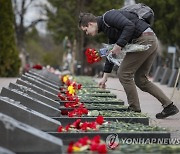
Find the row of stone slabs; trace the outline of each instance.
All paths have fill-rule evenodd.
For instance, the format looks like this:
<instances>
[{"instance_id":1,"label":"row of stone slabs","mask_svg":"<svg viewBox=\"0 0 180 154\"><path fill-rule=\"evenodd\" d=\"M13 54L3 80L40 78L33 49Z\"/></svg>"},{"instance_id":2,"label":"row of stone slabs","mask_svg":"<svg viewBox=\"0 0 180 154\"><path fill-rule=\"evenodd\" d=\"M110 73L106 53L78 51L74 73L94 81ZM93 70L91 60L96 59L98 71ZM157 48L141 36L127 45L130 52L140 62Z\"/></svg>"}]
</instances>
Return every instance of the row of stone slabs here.
<instances>
[{"instance_id":1,"label":"row of stone slabs","mask_svg":"<svg viewBox=\"0 0 180 154\"><path fill-rule=\"evenodd\" d=\"M0 140L4 147L6 147L13 151L18 152L24 151L27 152L41 151L51 152L55 150L57 152L62 151L62 143L60 139L62 139L64 144L68 144L70 140L71 141L81 137L85 135L92 136L100 134L104 140L110 134L113 132L105 133L96 132L92 133L56 133L57 128L60 124L65 125L72 122L78 118L70 118L61 116L58 108L59 106L58 98L57 97L58 89L57 85L60 86L55 80L43 77L43 75L39 72L32 72L27 75L23 75L20 80L19 78L15 84L10 83L9 88L3 88L1 92L0 103L1 122L2 128L0 126L0 132L7 132L0 135ZM123 138L127 137L134 138L169 138L170 134L166 132L149 132L145 133L143 132L141 133L118 133L119 137ZM111 120L116 120L130 122L138 122L146 124L149 124L148 118L143 118L111 117L107 117L104 119ZM82 117L82 121L91 121L95 119L95 117ZM12 125L19 129L11 129L7 128L7 121L9 121L11 126ZM50 142L48 144L54 145L54 147L50 148L48 147L52 147L46 144L47 140ZM11 141L10 139L4 140L7 136L11 136ZM23 127L30 131L25 133ZM56 138L54 139L53 136L60 138L59 140ZM46 71L48 75L52 74ZM20 140L17 143L17 137ZM26 140L26 142L22 142L22 140ZM41 147L37 145L40 143ZM31 144L32 141L35 144ZM47 135L51 134L50 137ZM31 131L33 131L33 136ZM37 134L41 134L40 136ZM52 140L48 140L52 138Z\"/></svg>"},{"instance_id":2,"label":"row of stone slabs","mask_svg":"<svg viewBox=\"0 0 180 154\"><path fill-rule=\"evenodd\" d=\"M56 131L58 126L61 124L59 121L53 119L48 116L43 114L46 110L46 112L52 111L47 109L46 103L40 106L34 106L34 108L37 107L37 109L42 108L41 112L32 109L30 105L28 108L28 104L36 105L35 102L29 100L34 98L27 95L21 97L20 101L11 98L11 96L14 96L14 93L10 93L11 95L10 97L8 93L14 90L10 88L5 88L1 91L0 102L0 144L1 148L0 149L0 153L10 153L9 149L14 152L35 152L62 153L62 140L51 135L43 131ZM51 101L57 104L56 108L54 107L48 106L51 109L55 109L56 111L55 115L59 114L59 110L57 109L58 103L52 100ZM45 101L45 99L42 101L48 102L48 96ZM9 91L3 91L5 90L11 90ZM20 102L26 102L24 104ZM39 101L38 103L43 103Z\"/></svg>"}]
</instances>

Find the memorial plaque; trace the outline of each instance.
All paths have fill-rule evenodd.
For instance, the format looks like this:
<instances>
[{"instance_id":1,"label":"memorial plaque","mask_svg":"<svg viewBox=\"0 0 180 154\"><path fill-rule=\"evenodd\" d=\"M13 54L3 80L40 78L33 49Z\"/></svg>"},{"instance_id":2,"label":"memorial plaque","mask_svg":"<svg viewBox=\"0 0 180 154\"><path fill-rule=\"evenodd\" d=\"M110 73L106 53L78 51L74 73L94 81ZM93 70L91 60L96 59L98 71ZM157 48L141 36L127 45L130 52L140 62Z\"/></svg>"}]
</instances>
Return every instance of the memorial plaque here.
<instances>
[{"instance_id":1,"label":"memorial plaque","mask_svg":"<svg viewBox=\"0 0 180 154\"><path fill-rule=\"evenodd\" d=\"M4 97L0 96L0 112L9 116L19 121L27 124L38 129L45 131L56 131L58 127L61 123L57 120L55 120L51 118L33 110L22 105L20 102L16 101L13 100L7 97Z\"/></svg>"},{"instance_id":2,"label":"memorial plaque","mask_svg":"<svg viewBox=\"0 0 180 154\"><path fill-rule=\"evenodd\" d=\"M42 102L43 102L53 107L58 108L60 107L58 106L60 106L58 102L51 99L38 93L30 88L28 88L24 86L18 84L10 83L9 86L10 89L17 89L29 95L30 97L35 98L41 101Z\"/></svg>"},{"instance_id":3,"label":"memorial plaque","mask_svg":"<svg viewBox=\"0 0 180 154\"><path fill-rule=\"evenodd\" d=\"M40 74L37 73L30 70L29 69L28 73L35 76L40 77L42 79L47 80L47 81L56 85L60 87L62 84L60 80L58 81L60 82L57 82L51 79L45 77Z\"/></svg>"},{"instance_id":4,"label":"memorial plaque","mask_svg":"<svg viewBox=\"0 0 180 154\"><path fill-rule=\"evenodd\" d=\"M22 152L23 153L29 152L34 153L42 152L47 153L54 153L58 154L63 153L62 148L63 145L62 140L57 138L42 131L23 123L16 120L8 116L1 113L0 114L0 140L1 146L18 153Z\"/></svg>"},{"instance_id":5,"label":"memorial plaque","mask_svg":"<svg viewBox=\"0 0 180 154\"><path fill-rule=\"evenodd\" d=\"M41 75L45 77L46 78L47 78L56 82L60 82L59 77L59 75L54 74L45 69L41 70L39 70L31 69L31 71Z\"/></svg>"},{"instance_id":6,"label":"memorial plaque","mask_svg":"<svg viewBox=\"0 0 180 154\"><path fill-rule=\"evenodd\" d=\"M36 85L29 82L21 79L17 79L16 83L20 85L26 86L26 87L30 88L38 93L47 97L54 100L60 99L57 97L58 96L52 93L37 86Z\"/></svg>"},{"instance_id":7,"label":"memorial plaque","mask_svg":"<svg viewBox=\"0 0 180 154\"><path fill-rule=\"evenodd\" d=\"M32 74L27 73L23 74L28 77L34 78L34 79L39 81L49 86L50 87L54 88L55 89L59 90L59 86L55 85L56 84L51 83L48 81L41 78L37 76L32 75Z\"/></svg>"},{"instance_id":8,"label":"memorial plaque","mask_svg":"<svg viewBox=\"0 0 180 154\"><path fill-rule=\"evenodd\" d=\"M28 77L24 75L23 76L22 74L21 79L29 82L36 85L37 86L50 92L56 95L59 93L59 90L53 88L41 82L34 79L35 78Z\"/></svg>"},{"instance_id":9,"label":"memorial plaque","mask_svg":"<svg viewBox=\"0 0 180 154\"><path fill-rule=\"evenodd\" d=\"M60 111L57 109L40 101L36 99L31 97L24 93L15 89L11 89L11 90L4 87L3 87L1 92L1 96L8 97L16 101L22 102L21 103L21 104L29 108L46 115L49 116L58 116L60 115Z\"/></svg>"}]
</instances>

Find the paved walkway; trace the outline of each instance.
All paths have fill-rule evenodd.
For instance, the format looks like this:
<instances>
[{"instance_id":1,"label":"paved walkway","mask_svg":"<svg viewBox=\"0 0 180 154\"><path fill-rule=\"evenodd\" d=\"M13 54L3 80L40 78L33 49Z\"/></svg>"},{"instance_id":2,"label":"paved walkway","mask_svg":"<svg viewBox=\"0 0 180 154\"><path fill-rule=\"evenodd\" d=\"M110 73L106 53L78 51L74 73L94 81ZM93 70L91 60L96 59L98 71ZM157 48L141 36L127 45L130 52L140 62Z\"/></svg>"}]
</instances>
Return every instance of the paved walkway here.
<instances>
[{"instance_id":1,"label":"paved walkway","mask_svg":"<svg viewBox=\"0 0 180 154\"><path fill-rule=\"evenodd\" d=\"M139 89L138 90L139 97L141 104L141 108L143 113L147 113L150 118L150 121L152 125L157 125L163 127L169 128L171 130L172 134L172 138L179 138L180 140L180 113L178 113L178 114L162 120L156 119L155 116L156 113L161 112L162 108L162 107L158 100L157 100L152 96L147 93L143 92ZM109 78L109 79L107 83L107 88L111 88L116 89L118 90L111 90L112 93L116 94L118 98L123 100L125 103L125 105L128 105L127 102L126 96L122 86L117 78ZM8 87L8 86L10 82L15 83L17 79L18 78L0 78L0 92L3 86L4 87ZM170 88L165 85L161 85L158 83L154 83L157 85L161 88L168 97L170 97L173 91L173 88ZM176 89L174 96L172 100L177 106L180 110L180 89L179 91ZM100 78L99 78L94 79L99 82ZM121 91L116 91L119 90Z\"/></svg>"},{"instance_id":2,"label":"paved walkway","mask_svg":"<svg viewBox=\"0 0 180 154\"><path fill-rule=\"evenodd\" d=\"M157 125L162 127L169 128L172 133L171 137L174 138L179 138L180 140L180 113L162 120L156 119L155 116L157 113L161 112L163 108L158 100L149 94L140 90L141 89L137 88L141 105L141 109L143 113L147 113L150 118L150 123L153 125ZM117 89L122 91L113 90L109 90L113 93L116 94L118 98L123 100L125 103L125 105L128 105L126 96L122 86L120 83L118 78L109 78L107 82L107 88ZM173 88L167 87L167 85L162 85L159 83L157 83L155 82L156 85L161 88L166 95L170 98L173 92ZM176 89L172 100L177 106L180 110L180 90L178 90ZM97 81L101 80L99 78L95 80Z\"/></svg>"},{"instance_id":3,"label":"paved walkway","mask_svg":"<svg viewBox=\"0 0 180 154\"><path fill-rule=\"evenodd\" d=\"M10 82L15 83L17 79L18 78L1 78L0 76L0 92L3 87L8 87Z\"/></svg>"}]
</instances>

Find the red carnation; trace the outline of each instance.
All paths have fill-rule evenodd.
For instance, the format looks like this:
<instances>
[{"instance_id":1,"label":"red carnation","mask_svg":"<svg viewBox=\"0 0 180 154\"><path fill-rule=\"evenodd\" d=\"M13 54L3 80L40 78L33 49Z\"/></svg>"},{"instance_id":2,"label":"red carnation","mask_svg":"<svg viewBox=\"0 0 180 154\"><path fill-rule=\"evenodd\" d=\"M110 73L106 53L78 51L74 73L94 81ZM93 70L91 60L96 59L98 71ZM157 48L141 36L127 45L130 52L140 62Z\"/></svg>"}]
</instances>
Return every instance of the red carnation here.
<instances>
[{"instance_id":1,"label":"red carnation","mask_svg":"<svg viewBox=\"0 0 180 154\"><path fill-rule=\"evenodd\" d=\"M78 89L81 89L82 85L80 84L78 84Z\"/></svg>"},{"instance_id":2,"label":"red carnation","mask_svg":"<svg viewBox=\"0 0 180 154\"><path fill-rule=\"evenodd\" d=\"M74 101L77 103L80 101L78 97L74 97Z\"/></svg>"},{"instance_id":3,"label":"red carnation","mask_svg":"<svg viewBox=\"0 0 180 154\"><path fill-rule=\"evenodd\" d=\"M96 122L100 125L102 125L104 121L104 117L100 115L96 118Z\"/></svg>"},{"instance_id":4,"label":"red carnation","mask_svg":"<svg viewBox=\"0 0 180 154\"><path fill-rule=\"evenodd\" d=\"M101 136L97 135L93 137L92 142L99 143L100 143L100 137Z\"/></svg>"},{"instance_id":5,"label":"red carnation","mask_svg":"<svg viewBox=\"0 0 180 154\"><path fill-rule=\"evenodd\" d=\"M72 95L68 93L67 92L68 98L66 98L70 101L74 101L74 99Z\"/></svg>"},{"instance_id":6,"label":"red carnation","mask_svg":"<svg viewBox=\"0 0 180 154\"><path fill-rule=\"evenodd\" d=\"M72 124L75 128L79 129L80 128L79 124L80 126L81 120L82 119L78 119Z\"/></svg>"},{"instance_id":7,"label":"red carnation","mask_svg":"<svg viewBox=\"0 0 180 154\"><path fill-rule=\"evenodd\" d=\"M74 81L72 84L72 85L76 90L77 85Z\"/></svg>"},{"instance_id":8,"label":"red carnation","mask_svg":"<svg viewBox=\"0 0 180 154\"><path fill-rule=\"evenodd\" d=\"M58 97L62 100L65 100L65 97L60 93L58 93Z\"/></svg>"},{"instance_id":9,"label":"red carnation","mask_svg":"<svg viewBox=\"0 0 180 154\"><path fill-rule=\"evenodd\" d=\"M84 136L86 137L80 138L78 142L82 144L82 146L87 145L87 144L89 140L88 136Z\"/></svg>"},{"instance_id":10,"label":"red carnation","mask_svg":"<svg viewBox=\"0 0 180 154\"><path fill-rule=\"evenodd\" d=\"M62 132L63 131L63 127L60 125L57 130L57 132Z\"/></svg>"},{"instance_id":11,"label":"red carnation","mask_svg":"<svg viewBox=\"0 0 180 154\"><path fill-rule=\"evenodd\" d=\"M66 81L66 85L69 86L70 86L71 82L69 79Z\"/></svg>"},{"instance_id":12,"label":"red carnation","mask_svg":"<svg viewBox=\"0 0 180 154\"><path fill-rule=\"evenodd\" d=\"M82 110L84 114L88 114L88 112L87 108L82 108Z\"/></svg>"},{"instance_id":13,"label":"red carnation","mask_svg":"<svg viewBox=\"0 0 180 154\"><path fill-rule=\"evenodd\" d=\"M82 129L80 130L87 131L88 124L89 123L86 122L82 123L81 128Z\"/></svg>"},{"instance_id":14,"label":"red carnation","mask_svg":"<svg viewBox=\"0 0 180 154\"><path fill-rule=\"evenodd\" d=\"M68 147L67 151L68 153L72 153L73 151L73 146L74 144L75 143L71 142Z\"/></svg>"},{"instance_id":15,"label":"red carnation","mask_svg":"<svg viewBox=\"0 0 180 154\"><path fill-rule=\"evenodd\" d=\"M89 122L88 127L95 130L97 129L96 125L98 124L95 122Z\"/></svg>"},{"instance_id":16,"label":"red carnation","mask_svg":"<svg viewBox=\"0 0 180 154\"><path fill-rule=\"evenodd\" d=\"M69 107L69 103L64 103L64 105L66 108Z\"/></svg>"},{"instance_id":17,"label":"red carnation","mask_svg":"<svg viewBox=\"0 0 180 154\"><path fill-rule=\"evenodd\" d=\"M107 149L105 144L101 144L103 145L99 145L98 150L99 153L103 153L103 154L107 153Z\"/></svg>"},{"instance_id":18,"label":"red carnation","mask_svg":"<svg viewBox=\"0 0 180 154\"><path fill-rule=\"evenodd\" d=\"M68 112L68 117L74 117L74 112L72 111L70 112Z\"/></svg>"},{"instance_id":19,"label":"red carnation","mask_svg":"<svg viewBox=\"0 0 180 154\"><path fill-rule=\"evenodd\" d=\"M68 115L68 111L66 110L61 110L61 115Z\"/></svg>"},{"instance_id":20,"label":"red carnation","mask_svg":"<svg viewBox=\"0 0 180 154\"><path fill-rule=\"evenodd\" d=\"M43 67L41 65L37 64L32 67L34 69L42 70Z\"/></svg>"},{"instance_id":21,"label":"red carnation","mask_svg":"<svg viewBox=\"0 0 180 154\"><path fill-rule=\"evenodd\" d=\"M69 130L70 126L70 124L68 124L65 128L67 132Z\"/></svg>"},{"instance_id":22,"label":"red carnation","mask_svg":"<svg viewBox=\"0 0 180 154\"><path fill-rule=\"evenodd\" d=\"M93 151L97 151L98 149L96 148L98 148L97 144L94 144L94 143L90 145L90 150Z\"/></svg>"}]
</instances>

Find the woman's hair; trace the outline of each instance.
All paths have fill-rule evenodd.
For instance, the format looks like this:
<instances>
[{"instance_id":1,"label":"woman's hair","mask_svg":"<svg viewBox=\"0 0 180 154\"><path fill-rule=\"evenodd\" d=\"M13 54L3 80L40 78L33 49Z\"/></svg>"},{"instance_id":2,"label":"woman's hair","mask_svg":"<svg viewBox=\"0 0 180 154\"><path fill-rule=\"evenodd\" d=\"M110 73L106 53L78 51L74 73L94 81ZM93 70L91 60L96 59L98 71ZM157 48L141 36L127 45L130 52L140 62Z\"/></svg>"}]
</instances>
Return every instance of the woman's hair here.
<instances>
[{"instance_id":1,"label":"woman's hair","mask_svg":"<svg viewBox=\"0 0 180 154\"><path fill-rule=\"evenodd\" d=\"M91 13L80 13L79 16L79 27L83 26L85 26L83 27L88 26L88 23L91 22L97 22L97 17L95 16Z\"/></svg>"}]
</instances>

